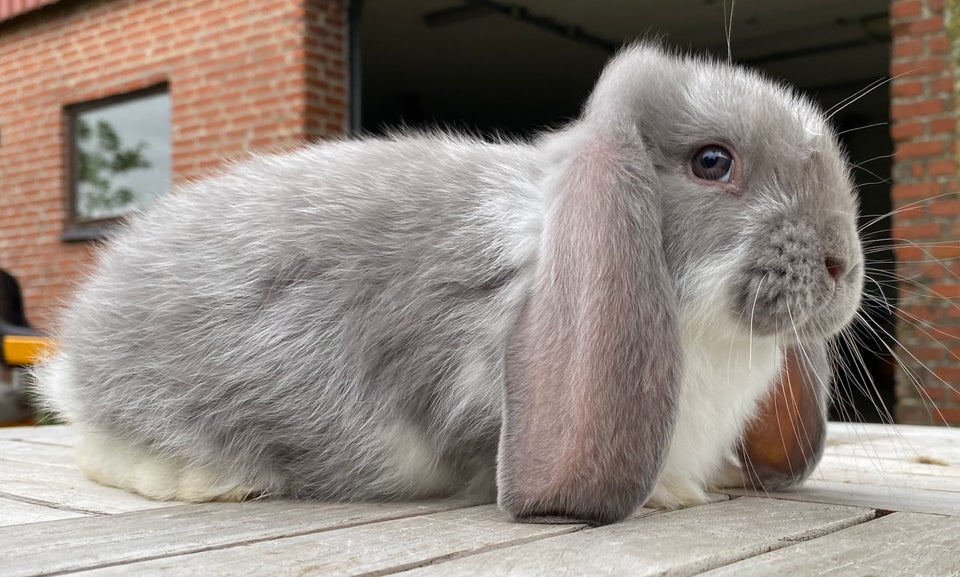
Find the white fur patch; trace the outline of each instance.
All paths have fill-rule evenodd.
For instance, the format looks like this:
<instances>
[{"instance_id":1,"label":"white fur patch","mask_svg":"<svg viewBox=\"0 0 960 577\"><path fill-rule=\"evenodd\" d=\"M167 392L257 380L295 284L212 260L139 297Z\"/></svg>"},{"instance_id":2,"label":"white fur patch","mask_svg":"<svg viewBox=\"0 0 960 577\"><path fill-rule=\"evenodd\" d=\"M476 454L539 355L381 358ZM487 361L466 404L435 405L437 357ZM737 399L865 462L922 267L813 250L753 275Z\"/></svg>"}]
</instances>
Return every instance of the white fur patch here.
<instances>
[{"instance_id":1,"label":"white fur patch","mask_svg":"<svg viewBox=\"0 0 960 577\"><path fill-rule=\"evenodd\" d=\"M707 502L706 488L717 485L729 472L728 467L738 438L756 412L759 401L772 385L782 366L782 351L775 338L753 335L725 311L730 310L729 298L720 287L730 286L725 277L734 269L730 262L719 262L711 266L702 266L700 274L690 276L687 298L701 306L688 306L681 314L681 349L684 353L680 397L676 424L664 468L646 505L669 508L684 507Z\"/></svg>"},{"instance_id":2,"label":"white fur patch","mask_svg":"<svg viewBox=\"0 0 960 577\"><path fill-rule=\"evenodd\" d=\"M664 469L648 502L649 506L672 508L701 504L707 501L706 488L716 484L718 477L726 473L725 468L743 428L755 414L758 403L775 379L782 365L782 353L773 339L753 338L752 347L749 338L710 341L690 338L690 333L686 332L683 345L685 353L684 372L676 425Z\"/></svg>"},{"instance_id":3,"label":"white fur patch","mask_svg":"<svg viewBox=\"0 0 960 577\"><path fill-rule=\"evenodd\" d=\"M171 459L162 457L128 445L101 433L81 429L77 448L77 462L80 469L87 477L99 483L128 490L156 500L165 500L195 502L216 501L237 501L245 499L256 491L238 482L220 478L208 470L185 466Z\"/></svg>"},{"instance_id":4,"label":"white fur patch","mask_svg":"<svg viewBox=\"0 0 960 577\"><path fill-rule=\"evenodd\" d=\"M78 415L82 414L84 408L75 397L73 380L69 368L72 364L69 356L61 352L54 355L38 364L33 370L35 382L43 385L37 389L46 410L56 413L69 422L76 422Z\"/></svg>"},{"instance_id":5,"label":"white fur patch","mask_svg":"<svg viewBox=\"0 0 960 577\"><path fill-rule=\"evenodd\" d=\"M382 489L412 498L424 497L449 492L454 481L452 475L441 466L434 447L416 426L401 422L394 426L389 433L383 436L386 440L385 455L382 465L383 474L378 482Z\"/></svg>"}]
</instances>

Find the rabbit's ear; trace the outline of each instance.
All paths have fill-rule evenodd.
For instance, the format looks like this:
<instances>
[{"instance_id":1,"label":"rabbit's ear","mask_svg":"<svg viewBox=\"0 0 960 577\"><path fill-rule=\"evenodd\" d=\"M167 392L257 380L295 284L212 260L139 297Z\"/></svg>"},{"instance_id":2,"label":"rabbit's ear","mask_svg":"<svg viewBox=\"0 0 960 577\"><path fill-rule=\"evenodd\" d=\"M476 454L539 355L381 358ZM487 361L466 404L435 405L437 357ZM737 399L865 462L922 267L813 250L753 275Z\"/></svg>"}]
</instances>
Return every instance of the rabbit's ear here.
<instances>
[{"instance_id":1,"label":"rabbit's ear","mask_svg":"<svg viewBox=\"0 0 960 577\"><path fill-rule=\"evenodd\" d=\"M654 487L671 439L677 404L680 359L675 292L666 266L661 233L661 213L656 174L634 128L603 133L582 125L562 136L563 159L545 186L545 219L531 291L508 345L504 418L500 445L498 479L500 505L520 520L584 521L601 524L620 520L642 504Z\"/></svg>"},{"instance_id":2,"label":"rabbit's ear","mask_svg":"<svg viewBox=\"0 0 960 577\"><path fill-rule=\"evenodd\" d=\"M832 372L827 353L825 341L816 341L789 348L786 353L785 366L779 381L761 406L761 410L748 428L742 440L740 451L745 485L768 491L785 488L803 481L817 465L823 452Z\"/></svg>"}]
</instances>

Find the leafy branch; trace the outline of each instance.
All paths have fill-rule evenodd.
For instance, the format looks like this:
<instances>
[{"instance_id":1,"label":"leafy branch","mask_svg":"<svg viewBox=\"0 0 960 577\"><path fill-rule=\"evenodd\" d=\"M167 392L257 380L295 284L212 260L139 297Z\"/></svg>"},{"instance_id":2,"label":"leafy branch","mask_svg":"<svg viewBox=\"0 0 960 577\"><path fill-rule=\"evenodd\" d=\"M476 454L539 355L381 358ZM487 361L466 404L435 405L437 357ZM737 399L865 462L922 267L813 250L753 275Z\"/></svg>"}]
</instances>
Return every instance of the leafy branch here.
<instances>
[{"instance_id":1,"label":"leafy branch","mask_svg":"<svg viewBox=\"0 0 960 577\"><path fill-rule=\"evenodd\" d=\"M98 120L94 126L79 117L76 124L79 150L78 169L78 213L95 217L117 214L130 207L135 201L135 192L127 186L114 186L113 181L119 175L132 171L151 167L151 162L143 155L149 146L142 141L131 147L125 147L115 129L105 120Z\"/></svg>"}]
</instances>

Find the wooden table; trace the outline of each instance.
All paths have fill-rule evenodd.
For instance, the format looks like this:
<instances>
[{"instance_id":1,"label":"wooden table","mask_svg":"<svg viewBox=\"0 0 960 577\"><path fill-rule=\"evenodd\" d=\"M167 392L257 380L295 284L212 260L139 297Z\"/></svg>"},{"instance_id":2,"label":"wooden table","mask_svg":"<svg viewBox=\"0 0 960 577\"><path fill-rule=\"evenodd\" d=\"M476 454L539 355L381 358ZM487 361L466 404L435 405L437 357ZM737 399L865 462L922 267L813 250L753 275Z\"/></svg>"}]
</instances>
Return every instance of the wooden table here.
<instances>
[{"instance_id":1,"label":"wooden table","mask_svg":"<svg viewBox=\"0 0 960 577\"><path fill-rule=\"evenodd\" d=\"M73 574L92 576L202 575L207 576L420 575L708 575L712 576L871 575L960 576L960 431L917 427L831 424L827 453L819 469L803 489L767 497L742 491L705 505L677 511L641 510L625 522L595 529L579 525L530 525L513 523L493 505L466 507L449 501L408 504L334 504L276 501L200 505L155 502L86 481L72 465L71 430L67 427L0 429L0 577Z\"/></svg>"}]
</instances>

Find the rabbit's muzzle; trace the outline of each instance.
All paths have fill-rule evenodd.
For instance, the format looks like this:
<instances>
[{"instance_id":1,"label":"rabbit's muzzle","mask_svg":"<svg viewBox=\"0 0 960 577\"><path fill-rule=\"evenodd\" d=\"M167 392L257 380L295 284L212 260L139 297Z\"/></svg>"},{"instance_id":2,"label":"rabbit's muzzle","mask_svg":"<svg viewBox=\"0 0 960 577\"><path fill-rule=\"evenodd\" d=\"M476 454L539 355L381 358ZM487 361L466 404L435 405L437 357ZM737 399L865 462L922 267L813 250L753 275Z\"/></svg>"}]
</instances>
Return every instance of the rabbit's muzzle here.
<instances>
[{"instance_id":1,"label":"rabbit's muzzle","mask_svg":"<svg viewBox=\"0 0 960 577\"><path fill-rule=\"evenodd\" d=\"M815 227L809 220L800 218L783 218L770 223L752 235L744 266L735 282L734 299L735 315L757 335L780 335L788 340L828 336L838 332L849 323L858 308L863 279L862 254L853 223L839 217Z\"/></svg>"}]
</instances>

